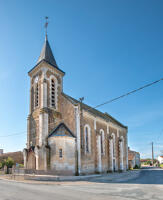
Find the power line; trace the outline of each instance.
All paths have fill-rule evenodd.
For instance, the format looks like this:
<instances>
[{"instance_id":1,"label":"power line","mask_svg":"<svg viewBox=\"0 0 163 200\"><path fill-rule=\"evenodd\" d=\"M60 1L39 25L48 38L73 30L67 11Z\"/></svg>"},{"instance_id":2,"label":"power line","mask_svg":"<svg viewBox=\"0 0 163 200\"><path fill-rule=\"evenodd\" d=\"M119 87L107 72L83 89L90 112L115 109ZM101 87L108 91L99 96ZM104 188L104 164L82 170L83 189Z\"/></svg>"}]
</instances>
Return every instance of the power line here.
<instances>
[{"instance_id":1,"label":"power line","mask_svg":"<svg viewBox=\"0 0 163 200\"><path fill-rule=\"evenodd\" d=\"M121 98L125 97L139 91L143 89L151 86L157 83L158 83L163 80L163 78L160 79L145 85L129 92L117 97L107 101L98 105L97 105L94 107L87 109L88 112L89 110L93 109L103 106L103 105L108 104L115 101L120 99ZM26 133L26 131L22 132L6 135L0 136L1 137L8 137L16 135L21 135L22 133ZM62 119L58 120L55 121L55 122L49 124L53 124L57 122L58 121L62 121L65 119Z\"/></svg>"},{"instance_id":2,"label":"power line","mask_svg":"<svg viewBox=\"0 0 163 200\"><path fill-rule=\"evenodd\" d=\"M20 132L12 134L6 135L4 135L0 136L1 137L8 137L17 135L21 135L27 132L28 131L23 131L25 132Z\"/></svg>"},{"instance_id":3,"label":"power line","mask_svg":"<svg viewBox=\"0 0 163 200\"><path fill-rule=\"evenodd\" d=\"M151 86L163 80L163 78L160 79L145 85L136 89L122 95L107 101L98 105L92 108L94 108L94 109L102 106L106 104L108 104L115 101L119 99L127 96L139 91L143 89ZM89 108L88 110L90 110Z\"/></svg>"}]
</instances>

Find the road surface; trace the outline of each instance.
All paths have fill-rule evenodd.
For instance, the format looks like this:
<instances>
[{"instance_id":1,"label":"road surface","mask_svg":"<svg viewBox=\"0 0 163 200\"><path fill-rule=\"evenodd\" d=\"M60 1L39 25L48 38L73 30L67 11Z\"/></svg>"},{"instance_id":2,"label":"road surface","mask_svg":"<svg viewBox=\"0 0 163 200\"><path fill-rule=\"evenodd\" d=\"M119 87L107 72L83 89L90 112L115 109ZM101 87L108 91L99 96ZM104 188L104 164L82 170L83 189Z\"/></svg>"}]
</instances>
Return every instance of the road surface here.
<instances>
[{"instance_id":1,"label":"road surface","mask_svg":"<svg viewBox=\"0 0 163 200\"><path fill-rule=\"evenodd\" d=\"M57 182L59 183L53 182L48 184L46 183L40 184L39 182L33 183L23 183L12 181L0 180L0 200L88 200L134 200L145 200L149 199L154 200L163 200L163 170L154 168L146 169L141 170L139 177L130 180L122 181L124 180L109 181L107 176L100 177L91 179L89 181L67 182Z\"/></svg>"}]
</instances>

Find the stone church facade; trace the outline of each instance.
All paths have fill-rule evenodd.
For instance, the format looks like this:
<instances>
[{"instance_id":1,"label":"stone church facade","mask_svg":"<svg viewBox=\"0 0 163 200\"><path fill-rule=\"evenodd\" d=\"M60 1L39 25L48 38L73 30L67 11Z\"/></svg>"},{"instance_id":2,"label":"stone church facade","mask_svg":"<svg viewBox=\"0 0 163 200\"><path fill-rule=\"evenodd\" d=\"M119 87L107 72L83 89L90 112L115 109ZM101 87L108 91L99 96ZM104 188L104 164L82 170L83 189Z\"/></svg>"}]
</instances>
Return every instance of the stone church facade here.
<instances>
[{"instance_id":1,"label":"stone church facade","mask_svg":"<svg viewBox=\"0 0 163 200\"><path fill-rule=\"evenodd\" d=\"M102 173L112 171L124 170L128 169L128 146L127 127L119 122L107 113L103 113L69 96L63 92L63 78L65 74L58 66L54 57L47 38L47 35L42 50L36 66L29 71L30 83L30 111L27 120L27 146L24 150L24 165L26 169L43 171L48 173L66 175L85 174Z\"/></svg>"}]
</instances>

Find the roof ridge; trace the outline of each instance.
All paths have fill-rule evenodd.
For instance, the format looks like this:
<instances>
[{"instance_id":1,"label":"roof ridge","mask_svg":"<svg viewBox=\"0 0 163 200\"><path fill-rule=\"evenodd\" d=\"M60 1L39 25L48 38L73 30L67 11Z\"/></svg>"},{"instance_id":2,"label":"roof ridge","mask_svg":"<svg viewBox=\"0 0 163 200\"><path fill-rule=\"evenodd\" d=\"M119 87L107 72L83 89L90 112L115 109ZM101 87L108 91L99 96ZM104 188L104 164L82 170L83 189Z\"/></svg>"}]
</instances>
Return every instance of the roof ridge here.
<instances>
[{"instance_id":1,"label":"roof ridge","mask_svg":"<svg viewBox=\"0 0 163 200\"><path fill-rule=\"evenodd\" d=\"M84 103L82 103L83 105L83 109L89 112L89 111L95 115L100 115L100 117L104 118L106 120L107 117L107 120L111 121L112 120L124 128L126 128L128 127L124 125L117 120L109 114L106 112L104 113L88 105ZM72 98L70 99L74 101L77 103L81 103L79 101L72 97L62 92L63 95L68 98ZM90 111L98 112L96 113L94 113ZM84 106L86 107L88 108L84 108ZM72 101L70 102L74 103Z\"/></svg>"}]
</instances>

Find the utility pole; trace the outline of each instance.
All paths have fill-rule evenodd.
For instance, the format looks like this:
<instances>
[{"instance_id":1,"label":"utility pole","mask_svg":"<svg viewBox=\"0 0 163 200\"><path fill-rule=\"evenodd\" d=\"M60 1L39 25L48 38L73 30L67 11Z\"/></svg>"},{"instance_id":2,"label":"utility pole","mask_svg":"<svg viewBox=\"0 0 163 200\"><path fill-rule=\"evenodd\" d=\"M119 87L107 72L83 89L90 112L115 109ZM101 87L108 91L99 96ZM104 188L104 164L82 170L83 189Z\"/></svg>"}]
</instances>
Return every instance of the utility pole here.
<instances>
[{"instance_id":1,"label":"utility pole","mask_svg":"<svg viewBox=\"0 0 163 200\"><path fill-rule=\"evenodd\" d=\"M83 141L83 110L82 105L83 107L82 103L83 104L84 97L80 97L82 98L79 98L80 104L80 129L81 143L81 147L82 149L84 144Z\"/></svg>"},{"instance_id":2,"label":"utility pole","mask_svg":"<svg viewBox=\"0 0 163 200\"><path fill-rule=\"evenodd\" d=\"M152 143L152 166L154 166L154 156L153 145L153 141Z\"/></svg>"}]
</instances>

